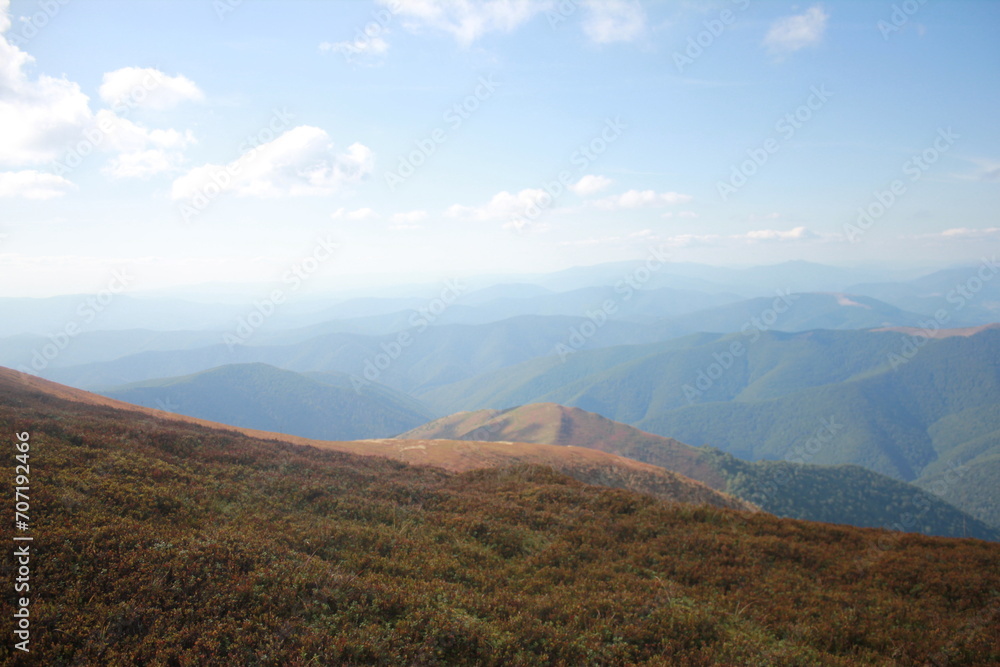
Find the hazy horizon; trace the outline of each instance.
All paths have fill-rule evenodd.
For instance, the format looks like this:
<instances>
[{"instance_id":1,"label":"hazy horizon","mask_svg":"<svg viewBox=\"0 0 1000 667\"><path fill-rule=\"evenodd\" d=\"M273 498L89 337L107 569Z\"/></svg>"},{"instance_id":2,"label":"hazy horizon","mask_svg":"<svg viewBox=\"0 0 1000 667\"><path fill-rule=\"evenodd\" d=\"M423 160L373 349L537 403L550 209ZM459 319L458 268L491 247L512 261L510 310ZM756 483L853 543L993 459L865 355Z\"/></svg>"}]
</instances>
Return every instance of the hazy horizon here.
<instances>
[{"instance_id":1,"label":"hazy horizon","mask_svg":"<svg viewBox=\"0 0 1000 667\"><path fill-rule=\"evenodd\" d=\"M154 283L132 289L136 274L130 269L117 272L127 279L126 289L114 292L136 297L190 298L197 295L203 301L210 302L215 295L248 298L259 296L275 286L292 281L302 287L292 291L289 296L306 300L330 298L350 298L439 289L441 284L451 279L467 281L471 291L506 285L532 285L561 274L602 268L621 267L626 274L630 268L642 266L647 258L656 258L651 254L643 257L560 267L548 271L492 272L468 270L443 273L430 271L403 275L398 273L348 274L324 276L318 271L313 275L300 271L305 280L295 280L295 273L286 271L285 275L263 280ZM747 272L786 269L828 269L856 274L858 284L870 279L893 281L905 281L952 269L974 269L990 257L983 257L979 261L942 263L922 262L887 264L876 262L842 263L789 260L772 264L740 264L718 265L696 262L668 262L655 268L654 273L663 277L674 276L686 277L692 272ZM19 294L10 291L32 287L24 283L0 285L0 298L42 299L93 294L106 290L107 286L96 286L92 292L72 290L37 293L29 289ZM554 293L571 290L553 289ZM113 283L116 270L110 273Z\"/></svg>"}]
</instances>

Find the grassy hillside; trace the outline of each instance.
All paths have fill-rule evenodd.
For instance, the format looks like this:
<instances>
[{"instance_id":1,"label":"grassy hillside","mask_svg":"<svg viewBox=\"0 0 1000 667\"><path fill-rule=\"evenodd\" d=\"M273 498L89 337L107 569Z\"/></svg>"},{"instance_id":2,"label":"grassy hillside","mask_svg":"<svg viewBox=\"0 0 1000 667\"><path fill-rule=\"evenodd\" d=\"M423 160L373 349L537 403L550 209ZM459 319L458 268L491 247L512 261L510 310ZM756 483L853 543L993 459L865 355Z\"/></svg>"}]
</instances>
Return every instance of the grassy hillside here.
<instances>
[{"instance_id":1,"label":"grassy hillside","mask_svg":"<svg viewBox=\"0 0 1000 667\"><path fill-rule=\"evenodd\" d=\"M356 392L349 378L341 375L324 375L314 378L262 364L242 364L225 366L188 376L148 381L106 391L104 395L131 403L247 428L287 433L316 439L341 440L395 435L427 420L432 414L412 398L373 384L359 385Z\"/></svg>"},{"instance_id":2,"label":"grassy hillside","mask_svg":"<svg viewBox=\"0 0 1000 667\"><path fill-rule=\"evenodd\" d=\"M664 500L752 511L759 511L758 507L701 482L665 468L593 449L520 442L496 442L438 439L392 439L378 438L353 441L316 440L280 432L272 432L192 417L129 403L50 382L33 376L22 375L0 368L0 383L16 378L20 385L45 394L87 405L137 412L152 417L236 432L244 435L357 455L380 457L417 465L432 466L455 472L519 465L543 465L585 483L635 491ZM336 374L310 374L333 384L343 383L346 379ZM394 391L373 387L392 396Z\"/></svg>"},{"instance_id":3,"label":"grassy hillside","mask_svg":"<svg viewBox=\"0 0 1000 667\"><path fill-rule=\"evenodd\" d=\"M31 660L14 653L10 640L0 644L4 664L178 664L233 665L382 664L572 665L592 664L981 665L1000 661L1000 545L972 540L954 540L823 525L713 508L668 504L633 493L592 488L543 468L525 467L460 474L247 437L238 433L65 400L9 373L0 373L0 430L30 434L34 549L42 556L32 561ZM0 576L13 577L10 557L0 560Z\"/></svg>"},{"instance_id":4,"label":"grassy hillside","mask_svg":"<svg viewBox=\"0 0 1000 667\"><path fill-rule=\"evenodd\" d=\"M709 505L758 512L758 507L679 473L662 467L592 449L510 441L492 442L434 438L436 439L409 438L367 440L355 443L316 443L319 447L387 457L413 464L434 466L455 472L463 472L487 468L502 468L517 465L541 465L585 483L639 492L667 501Z\"/></svg>"},{"instance_id":5,"label":"grassy hillside","mask_svg":"<svg viewBox=\"0 0 1000 667\"><path fill-rule=\"evenodd\" d=\"M704 449L692 447L676 440L648 433L580 409L549 403L539 403L503 410L481 410L458 413L437 419L398 436L400 440L435 438L459 439L473 441L516 441L597 450L641 461L672 470L721 490L725 490L726 480L719 468L709 464Z\"/></svg>"},{"instance_id":6,"label":"grassy hillside","mask_svg":"<svg viewBox=\"0 0 1000 667\"><path fill-rule=\"evenodd\" d=\"M922 489L857 466L824 466L790 462L745 461L715 449L691 447L678 441L642 431L583 410L552 404L533 404L506 410L484 410L460 413L438 419L399 436L402 442L412 438L453 438L496 441L517 440L575 448L584 447L609 452L672 470L752 503L779 516L867 527L887 527L898 530L948 536L971 536L998 541L1000 532L949 504L937 495L938 486Z\"/></svg>"}]
</instances>

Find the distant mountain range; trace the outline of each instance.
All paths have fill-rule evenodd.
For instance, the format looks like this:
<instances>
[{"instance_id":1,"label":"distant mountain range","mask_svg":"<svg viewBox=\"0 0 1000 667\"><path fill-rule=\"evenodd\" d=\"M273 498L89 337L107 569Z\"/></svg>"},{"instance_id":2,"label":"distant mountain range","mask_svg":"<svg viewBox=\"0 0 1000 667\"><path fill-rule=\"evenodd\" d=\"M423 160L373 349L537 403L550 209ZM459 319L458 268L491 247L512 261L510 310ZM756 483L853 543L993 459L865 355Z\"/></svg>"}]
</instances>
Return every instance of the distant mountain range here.
<instances>
[{"instance_id":1,"label":"distant mountain range","mask_svg":"<svg viewBox=\"0 0 1000 667\"><path fill-rule=\"evenodd\" d=\"M615 347L532 361L417 395L440 413L486 408L500 409L541 401L583 408L656 434L716 447L742 458L833 464L852 463L931 490L993 526L1000 526L1000 492L994 481L1000 476L1000 328L992 327L975 334L930 339L894 331L816 331L792 334L774 332L690 337L657 344Z\"/></svg>"},{"instance_id":2,"label":"distant mountain range","mask_svg":"<svg viewBox=\"0 0 1000 667\"><path fill-rule=\"evenodd\" d=\"M187 374L230 363L262 362L298 371L337 371L370 378L404 392L419 392L534 358L621 345L663 342L687 335L706 332L802 331L816 329L858 329L924 326L927 318L860 295L779 293L772 296L705 308L682 316L663 317L670 309L657 305L656 299L674 296L642 291L627 301L620 294L617 300L598 291L562 310L577 314L525 314L477 323L446 323L448 318L462 319L459 305L451 306L430 326L426 318L410 312L375 315L359 320L335 320L309 327L278 332L262 330L239 345L225 344L224 335L201 332L85 332L50 359L39 354L52 343L47 337L24 335L0 340L0 364L31 369L49 379L89 388L101 388L162 377ZM372 368L376 357L387 354L392 358L386 369ZM646 314L630 322L627 314L634 304L644 304L633 312Z\"/></svg>"},{"instance_id":3,"label":"distant mountain range","mask_svg":"<svg viewBox=\"0 0 1000 667\"><path fill-rule=\"evenodd\" d=\"M928 317L943 307L952 312L950 326L972 326L1000 320L1000 281L978 280L978 273L992 268L985 259L983 265L951 268L932 272L848 269L803 262L737 269L682 263L670 263L636 281L631 275L641 261L614 262L544 274L460 279L464 289L455 303L441 314L439 323L481 324L520 315L550 315L583 316L585 310L597 308L609 297L617 301L620 319L642 321L669 319L756 298L771 298L776 292L844 294L874 299L897 310ZM114 307L103 297L96 303L93 295L71 295L39 299L0 297L0 338L24 334L46 337L72 322L82 331L146 329L171 332L200 331L224 332L249 313L270 287L262 285L243 289L245 296L239 296L236 286L204 286L198 291L186 290L127 293L113 296ZM257 335L274 344L301 341L303 336L324 333L360 333L370 335L388 334L411 325L408 320L440 292L439 283L367 290L367 296L315 295L281 305L280 314L263 325ZM724 332L732 331L700 327L696 330Z\"/></svg>"}]
</instances>

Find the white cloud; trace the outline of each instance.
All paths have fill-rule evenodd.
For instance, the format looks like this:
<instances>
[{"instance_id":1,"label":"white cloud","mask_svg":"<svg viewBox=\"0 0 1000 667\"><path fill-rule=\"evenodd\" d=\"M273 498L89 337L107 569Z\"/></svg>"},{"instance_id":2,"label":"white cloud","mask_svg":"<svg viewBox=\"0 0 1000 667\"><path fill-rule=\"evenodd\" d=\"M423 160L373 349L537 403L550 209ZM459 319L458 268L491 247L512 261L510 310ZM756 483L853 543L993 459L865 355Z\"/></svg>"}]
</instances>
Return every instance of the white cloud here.
<instances>
[{"instance_id":1,"label":"white cloud","mask_svg":"<svg viewBox=\"0 0 1000 667\"><path fill-rule=\"evenodd\" d=\"M412 211L404 212L393 214L390 218L391 223L388 228L393 231L414 230L423 228L422 222L429 216L426 210L414 210Z\"/></svg>"},{"instance_id":2,"label":"white cloud","mask_svg":"<svg viewBox=\"0 0 1000 667\"><path fill-rule=\"evenodd\" d=\"M446 214L452 217L476 221L488 221L521 219L526 218L536 218L545 207L551 203L551 196L544 189L524 189L515 194L503 191L493 196L489 202L481 206L471 207L455 204L447 209ZM520 230L520 226L514 225Z\"/></svg>"},{"instance_id":3,"label":"white cloud","mask_svg":"<svg viewBox=\"0 0 1000 667\"><path fill-rule=\"evenodd\" d=\"M0 60L0 82L5 84L20 76L24 66L33 61L32 57L7 41L2 35L10 29L12 24L9 14L9 0L0 0L0 55L4 56Z\"/></svg>"},{"instance_id":4,"label":"white cloud","mask_svg":"<svg viewBox=\"0 0 1000 667\"><path fill-rule=\"evenodd\" d=\"M1000 181L1000 161L986 158L968 158L968 161L978 166L973 172L964 174L957 174L956 177L960 180L995 181Z\"/></svg>"},{"instance_id":5,"label":"white cloud","mask_svg":"<svg viewBox=\"0 0 1000 667\"><path fill-rule=\"evenodd\" d=\"M389 49L388 41L379 36L371 37L363 36L352 41L332 42L322 42L319 46L320 51L338 53L349 59L363 59L373 62L381 60L387 53Z\"/></svg>"},{"instance_id":6,"label":"white cloud","mask_svg":"<svg viewBox=\"0 0 1000 667\"><path fill-rule=\"evenodd\" d=\"M504 223L502 229L515 232L518 234L532 233L536 234L550 231L551 227L548 223L532 221L525 218L516 218Z\"/></svg>"},{"instance_id":7,"label":"white cloud","mask_svg":"<svg viewBox=\"0 0 1000 667\"><path fill-rule=\"evenodd\" d=\"M609 186L613 181L606 177L598 175L588 175L583 176L578 182L569 186L569 190L582 197L590 196L599 192Z\"/></svg>"},{"instance_id":8,"label":"white cloud","mask_svg":"<svg viewBox=\"0 0 1000 667\"><path fill-rule=\"evenodd\" d=\"M992 239L1000 238L1000 227L993 227L989 228L981 228L977 229L971 228L953 228L945 230L937 234L926 235L926 237L931 237L942 238L948 240L969 240Z\"/></svg>"},{"instance_id":9,"label":"white cloud","mask_svg":"<svg viewBox=\"0 0 1000 667\"><path fill-rule=\"evenodd\" d=\"M358 142L356 142L347 147L347 152L336 157L336 164L331 175L339 180L356 181L371 173L374 168L374 152L368 147ZM326 132L321 131L325 137Z\"/></svg>"},{"instance_id":10,"label":"white cloud","mask_svg":"<svg viewBox=\"0 0 1000 667\"><path fill-rule=\"evenodd\" d=\"M356 221L368 220L377 218L378 214L372 209L367 207L357 209L352 211L348 211L343 207L331 214L331 218L336 220L341 219Z\"/></svg>"},{"instance_id":11,"label":"white cloud","mask_svg":"<svg viewBox=\"0 0 1000 667\"><path fill-rule=\"evenodd\" d=\"M102 171L116 178L145 178L160 173L179 169L183 158L183 149L196 141L190 131L183 133L173 129L149 129L119 116L105 108L96 114L94 125L99 134L90 134L99 138L98 146L105 150L119 152Z\"/></svg>"},{"instance_id":12,"label":"white cloud","mask_svg":"<svg viewBox=\"0 0 1000 667\"><path fill-rule=\"evenodd\" d=\"M563 241L558 245L573 246L582 246L609 245L613 244L622 245L632 245L640 242L647 243L657 238L657 236L651 229L644 229L625 235L620 235L600 237L592 237L583 239L568 241Z\"/></svg>"},{"instance_id":13,"label":"white cloud","mask_svg":"<svg viewBox=\"0 0 1000 667\"><path fill-rule=\"evenodd\" d=\"M205 191L206 187L243 196L266 197L323 195L331 194L346 184L356 182L370 174L374 166L374 155L370 148L359 143L350 144L345 152L338 154L334 152L332 140L324 130L310 126L299 126L284 133L272 141L251 149L227 165L209 164L193 169L174 181L172 191L173 199L187 199Z\"/></svg>"},{"instance_id":14,"label":"white cloud","mask_svg":"<svg viewBox=\"0 0 1000 667\"><path fill-rule=\"evenodd\" d=\"M0 163L17 166L46 163L56 158L68 143L76 139L91 120L89 100L77 84L64 79L41 75L34 79L29 79L24 69L35 60L28 54L8 42L3 35L11 26L8 0L0 0L0 129Z\"/></svg>"},{"instance_id":15,"label":"white cloud","mask_svg":"<svg viewBox=\"0 0 1000 667\"><path fill-rule=\"evenodd\" d=\"M173 129L157 129L151 130L141 125L119 116L107 109L102 109L95 116L94 125L101 134L103 139L107 139L109 143L103 148L119 152L129 152L142 150L152 146L162 149L181 149L194 142L194 135L189 131L182 133Z\"/></svg>"},{"instance_id":16,"label":"white cloud","mask_svg":"<svg viewBox=\"0 0 1000 667\"><path fill-rule=\"evenodd\" d=\"M675 248L706 247L721 245L721 241L727 237L716 234L706 234L702 235L696 234L681 234L663 238L663 244Z\"/></svg>"},{"instance_id":17,"label":"white cloud","mask_svg":"<svg viewBox=\"0 0 1000 667\"><path fill-rule=\"evenodd\" d=\"M750 241L784 241L809 240L819 238L819 235L802 226L798 226L790 230L776 230L770 229L751 231L746 233L743 238Z\"/></svg>"},{"instance_id":18,"label":"white cloud","mask_svg":"<svg viewBox=\"0 0 1000 667\"><path fill-rule=\"evenodd\" d=\"M678 211L675 216L675 212L666 212L662 214L662 218L672 218L674 217L686 219L694 219L700 217L698 213L688 210Z\"/></svg>"},{"instance_id":19,"label":"white cloud","mask_svg":"<svg viewBox=\"0 0 1000 667\"><path fill-rule=\"evenodd\" d=\"M49 199L64 196L69 190L77 188L74 184L62 177L57 175L33 170L25 170L16 172L0 172L0 198L7 197L22 197L28 199Z\"/></svg>"},{"instance_id":20,"label":"white cloud","mask_svg":"<svg viewBox=\"0 0 1000 667\"><path fill-rule=\"evenodd\" d=\"M832 238L832 236L825 237L802 226L788 230L762 229L734 235L706 234L686 234L671 236L664 239L664 243L672 247L702 247L713 246L754 245L762 243L785 243L811 241Z\"/></svg>"},{"instance_id":21,"label":"white cloud","mask_svg":"<svg viewBox=\"0 0 1000 667\"><path fill-rule=\"evenodd\" d=\"M101 151L118 153L103 171L115 177L145 177L177 167L182 159L182 150L195 140L190 132L182 133L172 129L151 130L125 119L107 109L92 114L88 98L76 83L42 74L32 80L24 70L34 59L0 35L0 128L0 164L18 166L60 162L74 165L91 152ZM135 104L165 108L182 99L199 99L202 92L183 76L169 77L154 69L124 68L105 75L100 91L106 102L118 102L122 89L131 92L130 81L135 82L142 91L133 100ZM0 0L0 33L10 29L9 1ZM59 185L56 190L38 189L39 193L59 191Z\"/></svg>"},{"instance_id":22,"label":"white cloud","mask_svg":"<svg viewBox=\"0 0 1000 667\"><path fill-rule=\"evenodd\" d=\"M803 14L786 17L775 22L771 27L764 40L763 44L773 53L790 53L806 47L818 44L822 39L829 15L825 13L821 4L817 4L807 10Z\"/></svg>"},{"instance_id":23,"label":"white cloud","mask_svg":"<svg viewBox=\"0 0 1000 667\"><path fill-rule=\"evenodd\" d=\"M413 211L397 213L392 215L390 219L394 226L389 228L420 228L419 223L425 220L429 216L426 210L414 210Z\"/></svg>"},{"instance_id":24,"label":"white cloud","mask_svg":"<svg viewBox=\"0 0 1000 667\"><path fill-rule=\"evenodd\" d=\"M381 4L407 19L403 26L412 31L419 31L425 27L450 33L459 44L467 47L488 32L510 32L540 12L544 11L552 5L550 1L532 0L451 0L444 2L437 0L378 0Z\"/></svg>"},{"instance_id":25,"label":"white cloud","mask_svg":"<svg viewBox=\"0 0 1000 667\"><path fill-rule=\"evenodd\" d=\"M627 209L632 209L646 206L679 204L693 200L691 196L674 192L657 193L653 190L637 190L633 189L618 195L614 195L595 201L594 205L604 210Z\"/></svg>"},{"instance_id":26,"label":"white cloud","mask_svg":"<svg viewBox=\"0 0 1000 667\"><path fill-rule=\"evenodd\" d=\"M150 149L122 154L113 158L102 171L115 178L147 178L156 174L179 168L178 160L168 152L156 149Z\"/></svg>"},{"instance_id":27,"label":"white cloud","mask_svg":"<svg viewBox=\"0 0 1000 667\"><path fill-rule=\"evenodd\" d=\"M154 68L125 67L111 72L105 73L99 91L102 100L113 107L119 105L160 110L172 108L185 101L199 101L204 99L204 95L195 83L183 75L169 76Z\"/></svg>"},{"instance_id":28,"label":"white cloud","mask_svg":"<svg viewBox=\"0 0 1000 667\"><path fill-rule=\"evenodd\" d=\"M601 44L633 41L645 32L646 24L646 15L638 0L587 0L583 3L588 13L583 22L583 31L593 42Z\"/></svg>"},{"instance_id":29,"label":"white cloud","mask_svg":"<svg viewBox=\"0 0 1000 667\"><path fill-rule=\"evenodd\" d=\"M378 217L377 213L372 208L364 207L366 208L357 209L347 214L347 217L352 220L370 220Z\"/></svg>"}]
</instances>

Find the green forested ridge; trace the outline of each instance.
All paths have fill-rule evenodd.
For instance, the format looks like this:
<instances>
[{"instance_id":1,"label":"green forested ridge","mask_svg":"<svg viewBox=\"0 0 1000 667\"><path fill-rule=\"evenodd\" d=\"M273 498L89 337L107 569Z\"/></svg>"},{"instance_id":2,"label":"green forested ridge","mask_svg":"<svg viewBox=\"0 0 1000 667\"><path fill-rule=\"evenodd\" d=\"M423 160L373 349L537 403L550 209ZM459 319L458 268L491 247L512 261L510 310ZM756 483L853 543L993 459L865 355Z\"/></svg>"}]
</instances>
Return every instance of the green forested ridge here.
<instances>
[{"instance_id":1,"label":"green forested ridge","mask_svg":"<svg viewBox=\"0 0 1000 667\"><path fill-rule=\"evenodd\" d=\"M827 464L851 463L927 487L931 477L954 468L969 470L991 465L1000 448L1000 330L989 329L972 336L931 340L893 331L817 331L794 334L773 332L694 338L688 347L650 345L617 347L571 354L563 362L556 356L537 363L519 365L419 395L440 412L551 402L579 407L646 430L696 445L711 445L747 459L778 459ZM944 496L983 521L1000 526L995 487L983 474L968 474ZM832 438L803 452L825 420L842 425Z\"/></svg>"},{"instance_id":2,"label":"green forested ridge","mask_svg":"<svg viewBox=\"0 0 1000 667\"><path fill-rule=\"evenodd\" d=\"M935 489L926 489L887 477L856 465L814 465L777 461L746 462L718 450L709 450L709 455L727 474L726 492L749 501L778 516L883 528L900 531L960 537L967 536L1000 541L1000 531L954 506L934 493ZM956 483L954 476L948 476L948 483Z\"/></svg>"}]
</instances>

